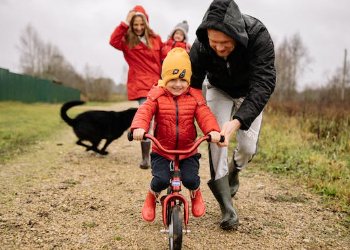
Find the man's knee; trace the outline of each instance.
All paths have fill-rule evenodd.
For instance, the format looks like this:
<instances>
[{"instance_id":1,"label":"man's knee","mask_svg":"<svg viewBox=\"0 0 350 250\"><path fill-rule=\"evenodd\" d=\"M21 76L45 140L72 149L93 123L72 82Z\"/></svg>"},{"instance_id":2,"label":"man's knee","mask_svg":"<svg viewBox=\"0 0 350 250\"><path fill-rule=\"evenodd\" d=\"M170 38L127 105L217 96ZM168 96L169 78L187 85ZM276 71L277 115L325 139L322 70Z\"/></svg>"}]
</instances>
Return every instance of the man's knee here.
<instances>
[{"instance_id":1,"label":"man's knee","mask_svg":"<svg viewBox=\"0 0 350 250\"><path fill-rule=\"evenodd\" d=\"M250 148L242 152L243 156L244 154L246 158L251 159L253 158L256 153L256 148L252 149L254 148Z\"/></svg>"},{"instance_id":2,"label":"man's knee","mask_svg":"<svg viewBox=\"0 0 350 250\"><path fill-rule=\"evenodd\" d=\"M234 163L236 167L240 168L240 169L245 167L247 163L248 163L252 160L256 153L256 147L248 147L244 148L239 148L239 149L235 151L233 159L234 159Z\"/></svg>"},{"instance_id":3,"label":"man's knee","mask_svg":"<svg viewBox=\"0 0 350 250\"><path fill-rule=\"evenodd\" d=\"M256 141L253 145L253 143L246 142L242 142L244 143L240 143L240 144L237 151L241 154L245 156L246 157L251 158L255 155L257 150L257 146Z\"/></svg>"}]
</instances>

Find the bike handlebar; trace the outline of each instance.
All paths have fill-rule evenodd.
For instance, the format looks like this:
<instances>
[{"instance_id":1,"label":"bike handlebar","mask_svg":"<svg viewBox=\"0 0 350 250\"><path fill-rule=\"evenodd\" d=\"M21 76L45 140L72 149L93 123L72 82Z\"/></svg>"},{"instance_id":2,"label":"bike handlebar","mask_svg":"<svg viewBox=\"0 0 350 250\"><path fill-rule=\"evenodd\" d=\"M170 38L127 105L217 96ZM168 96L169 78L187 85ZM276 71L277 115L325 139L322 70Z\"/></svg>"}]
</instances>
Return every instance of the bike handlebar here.
<instances>
[{"instance_id":1,"label":"bike handlebar","mask_svg":"<svg viewBox=\"0 0 350 250\"><path fill-rule=\"evenodd\" d=\"M195 143L190 149L184 150L171 150L165 149L155 137L149 134L145 133L143 139L151 139L156 145L160 150L168 154L178 155L182 155L189 154L195 150L202 142L206 140L206 141L210 142L211 141L211 137L209 134L198 139ZM128 139L129 141L133 141L133 134L132 132L128 132ZM222 136L221 135L220 142L224 142L225 138L226 137Z\"/></svg>"}]
</instances>

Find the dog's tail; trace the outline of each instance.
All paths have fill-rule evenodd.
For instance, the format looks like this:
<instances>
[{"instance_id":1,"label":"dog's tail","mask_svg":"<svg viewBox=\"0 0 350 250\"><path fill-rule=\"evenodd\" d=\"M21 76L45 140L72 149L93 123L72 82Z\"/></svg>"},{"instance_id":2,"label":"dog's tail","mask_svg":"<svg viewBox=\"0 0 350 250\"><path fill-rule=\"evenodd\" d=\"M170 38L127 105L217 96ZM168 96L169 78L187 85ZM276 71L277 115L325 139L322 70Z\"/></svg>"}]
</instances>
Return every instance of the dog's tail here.
<instances>
[{"instance_id":1,"label":"dog's tail","mask_svg":"<svg viewBox=\"0 0 350 250\"><path fill-rule=\"evenodd\" d=\"M68 125L73 126L74 124L74 119L68 117L67 112L70 108L75 106L84 104L85 103L84 101L76 100L77 101L72 101L66 102L61 108L61 112L60 110L61 117Z\"/></svg>"}]
</instances>

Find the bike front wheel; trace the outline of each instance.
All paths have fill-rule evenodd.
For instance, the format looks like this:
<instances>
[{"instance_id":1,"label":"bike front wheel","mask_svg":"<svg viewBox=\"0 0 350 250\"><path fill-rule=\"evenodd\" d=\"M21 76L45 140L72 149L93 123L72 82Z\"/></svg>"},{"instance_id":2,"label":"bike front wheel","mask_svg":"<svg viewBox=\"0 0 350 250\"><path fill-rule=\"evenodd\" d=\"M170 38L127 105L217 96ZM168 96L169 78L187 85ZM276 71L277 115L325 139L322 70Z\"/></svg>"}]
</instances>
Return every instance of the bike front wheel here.
<instances>
[{"instance_id":1,"label":"bike front wheel","mask_svg":"<svg viewBox=\"0 0 350 250\"><path fill-rule=\"evenodd\" d=\"M182 245L182 219L181 206L179 205L174 205L171 210L171 218L169 226L169 249L172 250L180 250Z\"/></svg>"}]
</instances>

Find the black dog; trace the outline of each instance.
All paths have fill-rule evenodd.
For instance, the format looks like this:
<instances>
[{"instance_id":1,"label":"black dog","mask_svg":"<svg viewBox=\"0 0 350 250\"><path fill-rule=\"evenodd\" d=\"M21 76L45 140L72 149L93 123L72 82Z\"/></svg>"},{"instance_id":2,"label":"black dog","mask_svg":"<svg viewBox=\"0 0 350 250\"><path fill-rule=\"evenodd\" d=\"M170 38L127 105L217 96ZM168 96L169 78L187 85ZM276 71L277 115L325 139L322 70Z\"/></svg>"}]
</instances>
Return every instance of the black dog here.
<instances>
[{"instance_id":1,"label":"black dog","mask_svg":"<svg viewBox=\"0 0 350 250\"><path fill-rule=\"evenodd\" d=\"M74 119L68 117L67 110L75 106L84 104L86 102L80 101L71 101L64 104L61 108L61 116L64 121L69 125L73 127L74 132L79 139L76 144L86 147L86 151L92 150L100 154L105 155L109 153L106 150L107 146L114 140L118 138L123 134L125 130L129 128L132 122L134 116L138 108L131 108L127 110L118 112L112 111L87 111L80 114ZM106 142L102 149L98 149L98 146L102 139L106 139ZM85 144L81 141L88 141L93 144L90 146Z\"/></svg>"}]
</instances>

